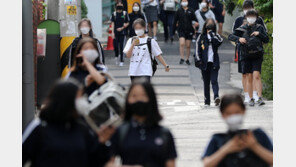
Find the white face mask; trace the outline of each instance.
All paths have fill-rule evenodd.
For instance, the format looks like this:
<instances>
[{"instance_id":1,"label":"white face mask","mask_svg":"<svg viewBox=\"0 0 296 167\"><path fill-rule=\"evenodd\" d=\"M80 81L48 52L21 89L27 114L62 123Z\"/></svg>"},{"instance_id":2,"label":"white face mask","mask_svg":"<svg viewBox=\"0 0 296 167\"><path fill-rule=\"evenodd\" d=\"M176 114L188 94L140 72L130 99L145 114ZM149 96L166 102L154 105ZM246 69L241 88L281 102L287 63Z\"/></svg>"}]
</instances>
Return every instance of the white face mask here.
<instances>
[{"instance_id":1,"label":"white face mask","mask_svg":"<svg viewBox=\"0 0 296 167\"><path fill-rule=\"evenodd\" d=\"M141 36L145 34L143 33L146 32L142 29L137 29L139 30L135 30L135 32L137 36Z\"/></svg>"},{"instance_id":2,"label":"white face mask","mask_svg":"<svg viewBox=\"0 0 296 167\"><path fill-rule=\"evenodd\" d=\"M98 57L98 52L95 50L86 50L82 51L82 53L90 63L93 63Z\"/></svg>"},{"instance_id":3,"label":"white face mask","mask_svg":"<svg viewBox=\"0 0 296 167\"><path fill-rule=\"evenodd\" d=\"M256 17L247 17L247 22L251 24L254 24L256 21Z\"/></svg>"},{"instance_id":4,"label":"white face mask","mask_svg":"<svg viewBox=\"0 0 296 167\"><path fill-rule=\"evenodd\" d=\"M139 7L138 6L134 6L133 9L133 11L138 12L139 11Z\"/></svg>"},{"instance_id":5,"label":"white face mask","mask_svg":"<svg viewBox=\"0 0 296 167\"><path fill-rule=\"evenodd\" d=\"M188 2L181 2L181 6L186 7L188 6Z\"/></svg>"},{"instance_id":6,"label":"white face mask","mask_svg":"<svg viewBox=\"0 0 296 167\"><path fill-rule=\"evenodd\" d=\"M226 118L225 121L227 124L230 131L235 131L240 129L242 125L244 116L243 114L235 114L233 115L232 115Z\"/></svg>"},{"instance_id":7,"label":"white face mask","mask_svg":"<svg viewBox=\"0 0 296 167\"><path fill-rule=\"evenodd\" d=\"M205 2L203 2L202 1L201 6L202 9L207 7L207 3Z\"/></svg>"},{"instance_id":8,"label":"white face mask","mask_svg":"<svg viewBox=\"0 0 296 167\"><path fill-rule=\"evenodd\" d=\"M77 98L75 101L75 107L78 113L83 114L81 115L85 115L88 114L89 110L89 104L86 97L79 97L81 98Z\"/></svg>"},{"instance_id":9,"label":"white face mask","mask_svg":"<svg viewBox=\"0 0 296 167\"><path fill-rule=\"evenodd\" d=\"M88 34L90 30L90 28L88 27L81 27L80 30L82 33L83 34Z\"/></svg>"}]
</instances>

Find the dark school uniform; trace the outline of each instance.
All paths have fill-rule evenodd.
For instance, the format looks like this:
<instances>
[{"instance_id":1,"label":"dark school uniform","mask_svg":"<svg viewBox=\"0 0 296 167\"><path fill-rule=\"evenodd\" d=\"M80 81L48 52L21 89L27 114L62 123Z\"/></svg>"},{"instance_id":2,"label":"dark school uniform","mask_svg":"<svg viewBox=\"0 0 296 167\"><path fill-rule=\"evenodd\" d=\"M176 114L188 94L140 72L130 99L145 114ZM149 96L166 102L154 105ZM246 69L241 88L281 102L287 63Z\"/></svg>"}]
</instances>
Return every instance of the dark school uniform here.
<instances>
[{"instance_id":1,"label":"dark school uniform","mask_svg":"<svg viewBox=\"0 0 296 167\"><path fill-rule=\"evenodd\" d=\"M124 45L125 35L127 35L127 28L119 32L118 33L117 28L120 28L124 26L124 24L129 22L129 18L127 12L125 11L121 11L123 12L114 12L111 17L111 22L114 22L114 32L115 38L113 41L114 48L115 52L115 56L118 57L120 53L120 61L123 62L123 49Z\"/></svg>"},{"instance_id":2,"label":"dark school uniform","mask_svg":"<svg viewBox=\"0 0 296 167\"><path fill-rule=\"evenodd\" d=\"M192 24L193 21L198 22L198 21L193 10L194 9L189 8L186 10L185 11L182 7L178 9L175 15L174 23L173 28L173 33L177 29L179 37L180 38L182 37L186 39L187 40L191 40L193 35L195 31ZM178 23L178 27L177 25Z\"/></svg>"},{"instance_id":3,"label":"dark school uniform","mask_svg":"<svg viewBox=\"0 0 296 167\"><path fill-rule=\"evenodd\" d=\"M239 18L238 16L233 24L232 32L234 32L234 31L245 23L247 22L245 16L239 16ZM242 68L241 64L240 55L241 55L239 47L240 49L240 46L241 48L240 43L236 43L235 52L235 59L237 54L238 68L238 72L241 73L242 73ZM261 24L267 33L267 29L262 18L262 17L259 16L256 21L256 24Z\"/></svg>"},{"instance_id":4,"label":"dark school uniform","mask_svg":"<svg viewBox=\"0 0 296 167\"><path fill-rule=\"evenodd\" d=\"M237 153L233 153L228 155L219 163L217 167L269 167L269 165L249 149L247 149ZM211 139L207 146L203 155L202 156L202 160L206 157L210 156L219 150L228 141L234 136L229 133L221 133L219 134L214 134ZM256 130L252 130L254 136L260 145L269 150L269 151L273 151L273 147L272 143L267 135L260 129L254 129ZM252 162L256 162L256 164L251 164Z\"/></svg>"},{"instance_id":5,"label":"dark school uniform","mask_svg":"<svg viewBox=\"0 0 296 167\"><path fill-rule=\"evenodd\" d=\"M224 16L222 14L224 5L219 1L221 0L211 0L212 5L216 8L214 8L212 9L213 13L214 11L215 17L218 23L224 23Z\"/></svg>"},{"instance_id":6,"label":"dark school uniform","mask_svg":"<svg viewBox=\"0 0 296 167\"><path fill-rule=\"evenodd\" d=\"M118 155L121 157L123 165L142 165L145 167L164 167L166 162L170 160L176 159L177 155L173 137L170 131L158 125L157 126L149 127L140 124L133 120L128 122L127 122L120 126L114 135L111 140L111 155L114 156ZM123 134L125 130L125 136Z\"/></svg>"}]
</instances>

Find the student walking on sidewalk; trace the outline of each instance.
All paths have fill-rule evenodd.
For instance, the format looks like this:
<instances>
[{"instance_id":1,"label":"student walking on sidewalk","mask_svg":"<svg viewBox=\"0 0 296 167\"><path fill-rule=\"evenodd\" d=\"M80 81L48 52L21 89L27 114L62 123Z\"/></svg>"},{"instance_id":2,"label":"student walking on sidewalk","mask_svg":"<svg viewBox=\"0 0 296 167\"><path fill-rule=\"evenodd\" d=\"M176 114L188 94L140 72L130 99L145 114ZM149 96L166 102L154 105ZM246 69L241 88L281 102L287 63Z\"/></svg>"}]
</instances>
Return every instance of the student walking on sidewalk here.
<instances>
[{"instance_id":1,"label":"student walking on sidewalk","mask_svg":"<svg viewBox=\"0 0 296 167\"><path fill-rule=\"evenodd\" d=\"M256 10L252 9L247 12L246 15L247 20L247 24L240 27L236 29L233 33L229 35L229 40L233 41L237 43L240 43L242 51L241 60L242 69L242 73L247 75L247 82L246 84L248 93L250 98L249 105L254 107L255 101L253 97L253 86L257 92L259 97L258 102L259 105L264 105L265 103L262 98L262 89L261 74L261 70L263 59L264 50L263 47L263 43L268 43L269 38L265 29L262 25L255 23L258 18L258 14Z\"/></svg>"},{"instance_id":2,"label":"student walking on sidewalk","mask_svg":"<svg viewBox=\"0 0 296 167\"><path fill-rule=\"evenodd\" d=\"M123 48L125 39L125 35L127 35L126 27L127 28L129 24L129 18L127 12L123 10L123 5L121 1L118 1L116 4L116 11L112 14L111 18L112 34L112 38L114 39L113 43L115 52L115 56L116 66L118 63L118 58L120 54L120 66L123 66L123 61L124 63L123 56Z\"/></svg>"},{"instance_id":3,"label":"student walking on sidewalk","mask_svg":"<svg viewBox=\"0 0 296 167\"><path fill-rule=\"evenodd\" d=\"M124 53L126 54L127 58L130 58L129 76L130 76L132 81L136 78L146 78L149 82L153 75L155 71L154 71L152 66L153 66L155 58L157 58L165 68L166 73L167 71L168 73L170 69L161 55L162 55L162 52L158 44L155 40L150 37L149 37L144 33L146 28L146 22L142 19L138 19L134 21L133 26L137 35L137 36L133 37L128 40L124 49Z\"/></svg>"},{"instance_id":4,"label":"student walking on sidewalk","mask_svg":"<svg viewBox=\"0 0 296 167\"><path fill-rule=\"evenodd\" d=\"M188 0L182 0L181 2L181 6L176 13L174 23L174 29L173 31L174 33L177 28L179 38L180 48L179 47L181 59L180 60L180 64L183 64L184 62L184 49L186 46L186 64L189 65L190 65L189 56L190 58L190 51L191 41L193 37L194 32L195 32L194 27L196 27L198 26L198 22L193 10L192 9L188 7Z\"/></svg>"},{"instance_id":5,"label":"student walking on sidewalk","mask_svg":"<svg viewBox=\"0 0 296 167\"><path fill-rule=\"evenodd\" d=\"M219 95L218 75L219 67L220 69L220 64L218 52L218 48L222 43L223 39L216 32L217 29L216 26L214 19L207 19L203 27L202 34L198 37L196 45L196 54L197 64L196 64L201 70L204 84L204 88L205 104L206 106L210 105L210 82L212 85L212 87L214 94L215 105L218 106L220 102Z\"/></svg>"}]
</instances>

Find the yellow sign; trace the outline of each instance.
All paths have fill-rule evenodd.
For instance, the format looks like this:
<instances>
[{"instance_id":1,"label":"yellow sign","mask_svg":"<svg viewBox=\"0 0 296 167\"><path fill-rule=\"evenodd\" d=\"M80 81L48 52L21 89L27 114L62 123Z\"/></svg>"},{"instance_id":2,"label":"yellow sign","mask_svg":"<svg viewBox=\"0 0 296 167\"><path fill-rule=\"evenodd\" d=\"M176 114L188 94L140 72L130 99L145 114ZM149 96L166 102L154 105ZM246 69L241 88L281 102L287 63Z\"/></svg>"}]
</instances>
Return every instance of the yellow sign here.
<instances>
[{"instance_id":1,"label":"yellow sign","mask_svg":"<svg viewBox=\"0 0 296 167\"><path fill-rule=\"evenodd\" d=\"M70 5L68 6L67 7L67 15L76 15L77 13L77 6L75 5Z\"/></svg>"}]
</instances>

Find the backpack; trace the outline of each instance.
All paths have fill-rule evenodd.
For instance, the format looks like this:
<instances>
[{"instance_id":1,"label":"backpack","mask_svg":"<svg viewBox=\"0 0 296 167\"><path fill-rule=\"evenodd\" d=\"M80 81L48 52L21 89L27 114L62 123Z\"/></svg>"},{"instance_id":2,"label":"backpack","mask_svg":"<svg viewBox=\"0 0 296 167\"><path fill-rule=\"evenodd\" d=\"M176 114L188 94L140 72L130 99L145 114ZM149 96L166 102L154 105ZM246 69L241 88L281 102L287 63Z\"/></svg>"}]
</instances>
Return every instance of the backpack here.
<instances>
[{"instance_id":1,"label":"backpack","mask_svg":"<svg viewBox=\"0 0 296 167\"><path fill-rule=\"evenodd\" d=\"M102 85L99 89L95 90L88 98L88 100L90 104L89 111L87 115L94 121L97 126L98 126L115 116L121 115L123 111L125 102L125 88L122 86L114 82L114 79L107 73L102 73L104 76L108 78L108 81Z\"/></svg>"},{"instance_id":2,"label":"backpack","mask_svg":"<svg viewBox=\"0 0 296 167\"><path fill-rule=\"evenodd\" d=\"M261 58L259 57L263 55L264 48L263 50L263 44L261 40L258 36L249 36L260 26L258 25L255 26L251 28L253 29L238 29L243 31L243 38L245 38L247 42L246 44L242 44L242 47L245 58L250 59L254 59Z\"/></svg>"},{"instance_id":3,"label":"backpack","mask_svg":"<svg viewBox=\"0 0 296 167\"><path fill-rule=\"evenodd\" d=\"M176 11L176 9L175 0L165 0L164 4L163 5L163 10L168 11Z\"/></svg>"},{"instance_id":4,"label":"backpack","mask_svg":"<svg viewBox=\"0 0 296 167\"><path fill-rule=\"evenodd\" d=\"M152 72L153 70L152 76L154 76L155 72L156 72L158 63L156 59L155 60L155 56L153 60L152 56L152 52L151 48L152 50L151 45L151 37L149 37L147 38L147 42L148 50L150 55L152 67Z\"/></svg>"}]
</instances>

